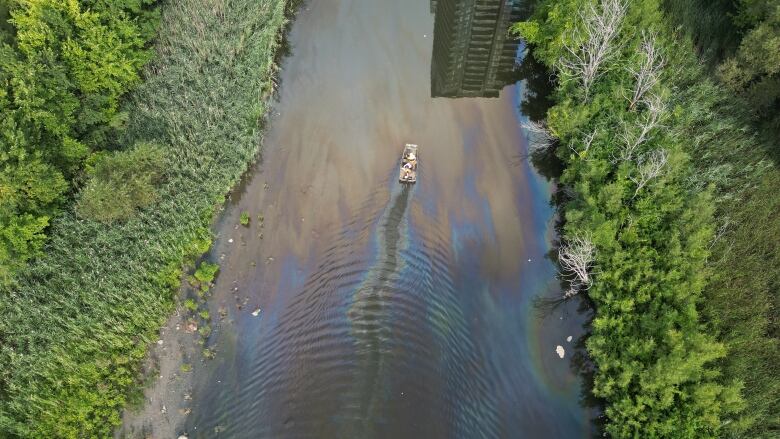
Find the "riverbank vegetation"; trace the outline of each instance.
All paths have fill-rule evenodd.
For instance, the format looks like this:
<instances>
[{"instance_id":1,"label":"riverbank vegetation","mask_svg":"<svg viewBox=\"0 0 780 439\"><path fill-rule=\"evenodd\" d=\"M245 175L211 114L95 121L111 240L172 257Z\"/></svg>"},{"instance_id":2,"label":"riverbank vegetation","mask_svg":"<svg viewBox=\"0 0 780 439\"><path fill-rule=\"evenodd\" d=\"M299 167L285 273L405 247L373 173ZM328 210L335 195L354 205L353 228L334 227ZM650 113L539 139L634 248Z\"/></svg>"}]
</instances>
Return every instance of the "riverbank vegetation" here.
<instances>
[{"instance_id":1,"label":"riverbank vegetation","mask_svg":"<svg viewBox=\"0 0 780 439\"><path fill-rule=\"evenodd\" d=\"M553 73L557 84L544 126L536 125L536 153L554 150L563 163L561 207L565 215L561 251L562 266L573 288L566 295L586 294L597 310L586 346L596 368L592 393L603 402L607 433L613 437L773 437L778 431L777 273L780 268L778 257L778 170L772 159L773 146L761 142L777 113L764 100L758 105L751 89L776 82L776 72L768 64L750 65L758 57L777 57L780 50L761 23L773 14L748 14L761 37L746 29L743 40L717 34L733 28L709 29L706 36L688 34L688 28L676 28L669 16L681 5L652 0L542 0L531 20L517 25L516 30L529 42L534 58L543 62ZM678 15L680 20L696 20L701 29L722 21L723 10L701 14L694 8ZM773 1L742 1L740 6L751 10ZM690 37L703 42L698 53ZM710 56L703 66L696 53ZM737 85L740 98L730 98Z\"/></svg>"},{"instance_id":2,"label":"riverbank vegetation","mask_svg":"<svg viewBox=\"0 0 780 439\"><path fill-rule=\"evenodd\" d=\"M702 306L704 318L727 346L728 354L720 363L724 379L732 379L743 383L744 408L736 419L724 426L725 437L773 438L780 435L780 232L780 135L780 19L780 3L776 0L743 0L736 3L717 1L704 5L698 0L665 3L666 14L675 20L705 58L708 73L714 83L707 96L710 102L709 111L700 113L699 120L687 133L697 153L693 154L700 179L714 188L718 238L712 245L709 263L712 274ZM692 21L691 17L704 15L723 18L717 20Z\"/></svg>"},{"instance_id":3,"label":"riverbank vegetation","mask_svg":"<svg viewBox=\"0 0 780 439\"><path fill-rule=\"evenodd\" d=\"M147 346L172 309L175 292L180 285L182 265L209 249L211 236L209 228L215 209L259 152L261 125L272 90L276 56L285 22L286 0L240 0L229 2L183 0L164 4L161 19L147 0L11 2L12 20L3 35L0 104L3 115L0 182L3 283L0 303L0 437L109 437L132 386ZM145 46L160 21L153 57L141 75L141 66L153 56ZM119 98L133 88L123 103Z\"/></svg>"},{"instance_id":4,"label":"riverbank vegetation","mask_svg":"<svg viewBox=\"0 0 780 439\"><path fill-rule=\"evenodd\" d=\"M0 5L5 20L0 27L0 111L3 116L0 125L0 198L0 284L8 284L14 273L30 259L40 254L51 219L67 204L79 182L85 161L93 154L112 149L111 135L124 123L127 114L119 109L120 98L140 82L140 70L152 55L147 43L154 35L159 15L151 0L79 1L44 0L28 1L9 0Z\"/></svg>"}]
</instances>

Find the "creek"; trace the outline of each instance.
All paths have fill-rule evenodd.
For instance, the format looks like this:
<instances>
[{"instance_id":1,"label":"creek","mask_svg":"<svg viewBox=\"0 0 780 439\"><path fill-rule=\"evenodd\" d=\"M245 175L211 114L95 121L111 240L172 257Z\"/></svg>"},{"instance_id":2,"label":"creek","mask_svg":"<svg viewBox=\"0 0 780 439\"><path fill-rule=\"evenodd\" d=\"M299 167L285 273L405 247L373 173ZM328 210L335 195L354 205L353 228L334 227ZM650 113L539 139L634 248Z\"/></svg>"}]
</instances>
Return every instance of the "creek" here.
<instances>
[{"instance_id":1,"label":"creek","mask_svg":"<svg viewBox=\"0 0 780 439\"><path fill-rule=\"evenodd\" d=\"M283 60L277 101L267 124L262 161L235 192L216 229L218 237L210 257L222 267L209 304L214 330L206 344L217 357L194 366L192 408L184 429L192 437L273 438L572 438L592 435L591 411L581 405L582 383L572 359L587 316L578 311L577 299L540 312L534 299L562 295L550 251L555 235L551 185L523 158L527 149L520 108L525 93L523 81L480 92L447 85L448 65L431 65L454 55L434 57L435 45L456 45L457 31L444 15L464 1L437 1L433 6L426 0L312 0L300 9L288 37L291 54ZM407 187L398 183L398 163L404 143L419 144L419 180ZM248 227L238 225L243 211L251 215ZM563 359L555 352L558 344L566 350ZM476 21L469 38L479 37Z\"/></svg>"}]
</instances>

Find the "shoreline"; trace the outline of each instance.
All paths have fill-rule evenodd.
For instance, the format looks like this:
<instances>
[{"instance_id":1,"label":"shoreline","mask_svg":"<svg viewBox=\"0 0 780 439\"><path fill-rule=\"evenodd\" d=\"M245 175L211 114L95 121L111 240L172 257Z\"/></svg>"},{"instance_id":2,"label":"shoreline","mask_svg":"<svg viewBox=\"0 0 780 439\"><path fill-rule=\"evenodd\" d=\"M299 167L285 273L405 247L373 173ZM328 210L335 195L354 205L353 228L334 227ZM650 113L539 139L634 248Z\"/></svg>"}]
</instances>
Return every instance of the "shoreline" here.
<instances>
[{"instance_id":1,"label":"shoreline","mask_svg":"<svg viewBox=\"0 0 780 439\"><path fill-rule=\"evenodd\" d=\"M162 19L155 47L156 58L145 68L144 81L128 97L122 109L130 116L118 142L127 149L137 142L158 142L165 153L166 177L159 189L159 200L122 223L108 225L87 221L68 211L54 221L44 255L21 276L14 293L18 298L6 324L16 329L7 342L11 349L19 348L5 380L9 393L1 408L5 431L19 437L110 436L117 433L123 411L144 378L138 376L142 368L168 370L172 382L157 379L155 385L169 390L180 384L174 377L176 359L168 352L179 349L186 355L186 342L172 335L180 314L171 313L182 304L176 300L183 274L212 244L211 225L232 189L259 156L264 120L274 93L277 58L288 22L289 0L273 0L232 2L230 8L202 0L182 0L162 4ZM46 336L29 341L30 325L49 327ZM21 319L34 309L38 315L57 318Z\"/></svg>"},{"instance_id":2,"label":"shoreline","mask_svg":"<svg viewBox=\"0 0 780 439\"><path fill-rule=\"evenodd\" d=\"M192 408L193 375L192 368L196 363L201 365L209 361L202 353L206 346L213 347L209 336L203 337L196 331L188 331L186 325L195 313L185 308L184 303L188 296L195 296L195 291L183 280L175 298L175 308L159 331L159 339L149 347L141 369L142 387L137 389L144 397L139 405L128 404L122 411L122 421L114 431L113 438L186 437L188 433L184 430L184 423ZM224 222L230 220L228 216L231 205L238 202L233 197L238 194L239 198L253 174L258 173L262 159L262 146L258 146L256 155L247 165L245 170L225 195L224 201L216 207L210 227L213 240L208 250L199 258L205 261L214 260L220 262L216 256L219 237L216 232ZM281 0L285 5L285 23L278 31L281 41L272 56L277 67L288 54L287 37L296 12L304 2L300 0ZM261 143L273 106L279 82L279 67L271 71L267 80L274 84L259 131ZM226 319L221 315L208 321L216 328ZM203 299L201 305L208 309L211 298ZM192 271L190 264L184 263L184 272Z\"/></svg>"}]
</instances>

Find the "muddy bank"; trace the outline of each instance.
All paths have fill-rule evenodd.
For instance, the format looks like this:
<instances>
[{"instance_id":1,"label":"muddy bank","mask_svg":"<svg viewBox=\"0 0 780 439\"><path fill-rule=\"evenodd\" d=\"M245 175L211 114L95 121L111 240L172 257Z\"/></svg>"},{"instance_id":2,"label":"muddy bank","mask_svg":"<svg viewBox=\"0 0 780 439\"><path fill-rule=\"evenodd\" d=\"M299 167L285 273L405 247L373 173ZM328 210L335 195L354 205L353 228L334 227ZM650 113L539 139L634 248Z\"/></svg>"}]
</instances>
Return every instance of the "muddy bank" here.
<instances>
[{"instance_id":1,"label":"muddy bank","mask_svg":"<svg viewBox=\"0 0 780 439\"><path fill-rule=\"evenodd\" d=\"M175 438L181 433L184 419L191 411L191 371L188 365L203 360L199 342L199 333L187 331L187 318L189 311L180 306L160 331L160 338L150 349L148 357L144 364L142 373L150 384L143 391L143 400L126 409L122 418L122 425L115 432L114 438Z\"/></svg>"}]
</instances>

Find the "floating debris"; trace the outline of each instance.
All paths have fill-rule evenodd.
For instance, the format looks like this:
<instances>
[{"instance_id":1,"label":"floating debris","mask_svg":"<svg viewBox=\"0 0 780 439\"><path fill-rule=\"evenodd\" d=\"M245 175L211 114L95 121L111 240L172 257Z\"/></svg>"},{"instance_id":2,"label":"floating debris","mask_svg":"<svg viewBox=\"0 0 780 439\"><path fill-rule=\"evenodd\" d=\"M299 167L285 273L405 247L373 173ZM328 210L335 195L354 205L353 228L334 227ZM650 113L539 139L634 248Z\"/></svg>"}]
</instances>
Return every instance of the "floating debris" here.
<instances>
[{"instance_id":1,"label":"floating debris","mask_svg":"<svg viewBox=\"0 0 780 439\"><path fill-rule=\"evenodd\" d=\"M559 344L556 348L556 352L561 359L563 359L565 354L565 352L564 348L560 345Z\"/></svg>"},{"instance_id":2,"label":"floating debris","mask_svg":"<svg viewBox=\"0 0 780 439\"><path fill-rule=\"evenodd\" d=\"M261 311L261 308L258 307L256 310L251 313L253 317L254 315L255 317L259 315Z\"/></svg>"},{"instance_id":3,"label":"floating debris","mask_svg":"<svg viewBox=\"0 0 780 439\"><path fill-rule=\"evenodd\" d=\"M573 337L572 336L568 336L566 339L567 342L571 342Z\"/></svg>"},{"instance_id":4,"label":"floating debris","mask_svg":"<svg viewBox=\"0 0 780 439\"><path fill-rule=\"evenodd\" d=\"M185 327L185 331L192 333L198 330L198 326L196 322L191 320L189 321L188 321Z\"/></svg>"}]
</instances>

